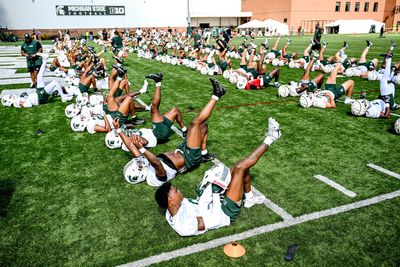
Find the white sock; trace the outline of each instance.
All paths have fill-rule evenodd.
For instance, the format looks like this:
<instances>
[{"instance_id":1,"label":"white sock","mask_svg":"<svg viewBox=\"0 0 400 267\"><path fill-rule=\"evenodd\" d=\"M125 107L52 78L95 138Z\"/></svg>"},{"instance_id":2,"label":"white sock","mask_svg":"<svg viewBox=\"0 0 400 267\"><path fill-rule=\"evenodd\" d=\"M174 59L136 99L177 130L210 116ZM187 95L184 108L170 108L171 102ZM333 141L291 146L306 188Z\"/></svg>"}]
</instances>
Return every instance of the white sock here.
<instances>
[{"instance_id":1,"label":"white sock","mask_svg":"<svg viewBox=\"0 0 400 267\"><path fill-rule=\"evenodd\" d=\"M188 130L186 129L188 128L184 127L180 129L184 132Z\"/></svg>"},{"instance_id":2,"label":"white sock","mask_svg":"<svg viewBox=\"0 0 400 267\"><path fill-rule=\"evenodd\" d=\"M161 87L161 82L157 82L156 85L156 87Z\"/></svg>"},{"instance_id":3,"label":"white sock","mask_svg":"<svg viewBox=\"0 0 400 267\"><path fill-rule=\"evenodd\" d=\"M122 81L123 78L118 76L117 79L117 80Z\"/></svg>"},{"instance_id":4,"label":"white sock","mask_svg":"<svg viewBox=\"0 0 400 267\"><path fill-rule=\"evenodd\" d=\"M253 199L254 197L254 195L252 191L248 191L250 192L245 192L244 195L245 195L245 199Z\"/></svg>"},{"instance_id":5,"label":"white sock","mask_svg":"<svg viewBox=\"0 0 400 267\"><path fill-rule=\"evenodd\" d=\"M264 139L263 143L269 146L275 141L269 136L268 136Z\"/></svg>"},{"instance_id":6,"label":"white sock","mask_svg":"<svg viewBox=\"0 0 400 267\"><path fill-rule=\"evenodd\" d=\"M205 155L208 154L208 150L206 149L201 151L201 155Z\"/></svg>"},{"instance_id":7,"label":"white sock","mask_svg":"<svg viewBox=\"0 0 400 267\"><path fill-rule=\"evenodd\" d=\"M212 99L216 100L217 102L219 99L219 97L214 95L212 95Z\"/></svg>"}]
</instances>

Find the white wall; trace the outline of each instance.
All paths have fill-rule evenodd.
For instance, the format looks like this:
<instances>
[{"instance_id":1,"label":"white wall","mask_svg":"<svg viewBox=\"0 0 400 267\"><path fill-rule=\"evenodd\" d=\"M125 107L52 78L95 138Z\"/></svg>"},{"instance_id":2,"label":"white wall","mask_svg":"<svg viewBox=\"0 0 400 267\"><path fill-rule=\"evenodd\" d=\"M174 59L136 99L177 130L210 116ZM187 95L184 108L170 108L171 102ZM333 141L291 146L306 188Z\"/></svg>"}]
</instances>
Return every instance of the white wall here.
<instances>
[{"instance_id":1,"label":"white wall","mask_svg":"<svg viewBox=\"0 0 400 267\"><path fill-rule=\"evenodd\" d=\"M186 19L187 9L186 0L173 0L173 11L167 13L166 10L171 10L171 1L153 0L79 0L25 0L3 1L0 1L0 25L5 26L11 29L28 29L32 28L43 29L66 28L86 28L143 27L162 26L181 27L187 24ZM125 6L125 15L119 16L56 16L56 5L100 5Z\"/></svg>"},{"instance_id":2,"label":"white wall","mask_svg":"<svg viewBox=\"0 0 400 267\"><path fill-rule=\"evenodd\" d=\"M241 0L113 0L13 0L9 1L5 0L0 0L0 25L6 26L10 29L29 29L34 28L38 29L91 28L156 27L185 27L187 24L187 1L189 1L190 9L191 13L215 14L218 13L237 13L241 11ZM125 16L56 16L56 5L109 5L116 6L120 5L125 6Z\"/></svg>"}]
</instances>

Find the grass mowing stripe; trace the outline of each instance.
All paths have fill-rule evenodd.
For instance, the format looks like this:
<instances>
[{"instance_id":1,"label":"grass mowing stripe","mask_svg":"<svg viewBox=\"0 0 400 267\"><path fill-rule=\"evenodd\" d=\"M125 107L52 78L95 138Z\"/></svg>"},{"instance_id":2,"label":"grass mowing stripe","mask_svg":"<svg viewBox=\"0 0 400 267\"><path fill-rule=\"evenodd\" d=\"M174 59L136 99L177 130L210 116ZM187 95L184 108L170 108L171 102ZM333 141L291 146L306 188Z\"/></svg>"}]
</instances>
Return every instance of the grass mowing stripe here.
<instances>
[{"instance_id":1,"label":"grass mowing stripe","mask_svg":"<svg viewBox=\"0 0 400 267\"><path fill-rule=\"evenodd\" d=\"M315 175L314 177L319 180L325 183L339 191L346 195L350 197L355 197L357 194L352 191L351 191L347 189L341 185L326 177L321 175Z\"/></svg>"},{"instance_id":2,"label":"grass mowing stripe","mask_svg":"<svg viewBox=\"0 0 400 267\"><path fill-rule=\"evenodd\" d=\"M400 179L400 175L396 173L389 170L383 168L374 164L370 163L371 164L367 164L367 166L380 172L384 173L397 179Z\"/></svg>"},{"instance_id":3,"label":"grass mowing stripe","mask_svg":"<svg viewBox=\"0 0 400 267\"><path fill-rule=\"evenodd\" d=\"M231 242L241 240L263 234L269 233L277 230L286 228L307 222L312 221L357 209L375 204L398 197L400 196L400 190L398 190L393 192L381 195L349 204L325 210L299 216L292 219L272 224L259 227L240 233L212 240L204 243L196 244L187 247L153 256L119 266L129 267L127 266L147 266L180 257L218 247Z\"/></svg>"},{"instance_id":4,"label":"grass mowing stripe","mask_svg":"<svg viewBox=\"0 0 400 267\"><path fill-rule=\"evenodd\" d=\"M265 202L264 200L264 205L266 206L270 209L275 213L285 220L293 219L293 216L288 213L283 209L276 204L271 201L270 199L266 198ZM251 186L253 191L258 195L261 195L266 196L263 194L259 191L253 186Z\"/></svg>"}]
</instances>

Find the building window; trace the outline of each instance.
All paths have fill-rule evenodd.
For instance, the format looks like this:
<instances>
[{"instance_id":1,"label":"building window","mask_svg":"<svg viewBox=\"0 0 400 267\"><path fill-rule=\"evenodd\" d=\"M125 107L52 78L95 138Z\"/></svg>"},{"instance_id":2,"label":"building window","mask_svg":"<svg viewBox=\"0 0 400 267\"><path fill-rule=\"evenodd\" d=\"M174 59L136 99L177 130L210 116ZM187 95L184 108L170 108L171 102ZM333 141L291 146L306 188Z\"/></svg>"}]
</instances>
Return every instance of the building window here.
<instances>
[{"instance_id":1,"label":"building window","mask_svg":"<svg viewBox=\"0 0 400 267\"><path fill-rule=\"evenodd\" d=\"M349 12L350 10L350 2L346 2L345 8L345 12Z\"/></svg>"},{"instance_id":2,"label":"building window","mask_svg":"<svg viewBox=\"0 0 400 267\"><path fill-rule=\"evenodd\" d=\"M378 2L374 2L373 12L378 12Z\"/></svg>"},{"instance_id":3,"label":"building window","mask_svg":"<svg viewBox=\"0 0 400 267\"><path fill-rule=\"evenodd\" d=\"M341 3L340 2L336 2L335 11L335 12L339 12L340 10L340 5Z\"/></svg>"},{"instance_id":4,"label":"building window","mask_svg":"<svg viewBox=\"0 0 400 267\"><path fill-rule=\"evenodd\" d=\"M358 12L359 12L360 8L360 2L356 2L355 5L355 10L353 11Z\"/></svg>"},{"instance_id":5,"label":"building window","mask_svg":"<svg viewBox=\"0 0 400 267\"><path fill-rule=\"evenodd\" d=\"M285 23L287 23L287 18L284 18L283 21Z\"/></svg>"},{"instance_id":6,"label":"building window","mask_svg":"<svg viewBox=\"0 0 400 267\"><path fill-rule=\"evenodd\" d=\"M364 12L368 12L369 10L369 2L365 2L364 11Z\"/></svg>"}]
</instances>

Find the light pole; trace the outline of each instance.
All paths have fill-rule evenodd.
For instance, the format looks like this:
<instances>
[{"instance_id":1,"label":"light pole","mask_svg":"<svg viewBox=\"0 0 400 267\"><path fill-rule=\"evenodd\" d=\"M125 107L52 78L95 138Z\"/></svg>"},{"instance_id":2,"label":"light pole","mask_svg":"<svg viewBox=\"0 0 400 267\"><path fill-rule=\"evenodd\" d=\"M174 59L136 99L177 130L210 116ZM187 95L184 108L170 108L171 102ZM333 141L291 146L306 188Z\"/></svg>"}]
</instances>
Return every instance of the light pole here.
<instances>
[{"instance_id":1,"label":"light pole","mask_svg":"<svg viewBox=\"0 0 400 267\"><path fill-rule=\"evenodd\" d=\"M190 20L191 20L190 15L190 9L189 4L190 0L187 0L187 36L188 38L191 33Z\"/></svg>"}]
</instances>

